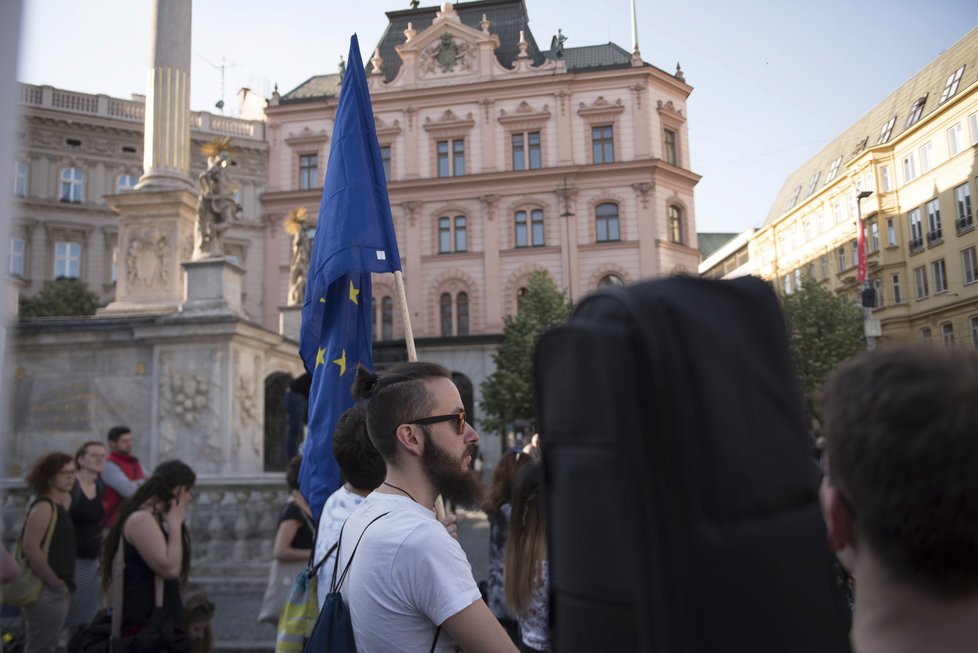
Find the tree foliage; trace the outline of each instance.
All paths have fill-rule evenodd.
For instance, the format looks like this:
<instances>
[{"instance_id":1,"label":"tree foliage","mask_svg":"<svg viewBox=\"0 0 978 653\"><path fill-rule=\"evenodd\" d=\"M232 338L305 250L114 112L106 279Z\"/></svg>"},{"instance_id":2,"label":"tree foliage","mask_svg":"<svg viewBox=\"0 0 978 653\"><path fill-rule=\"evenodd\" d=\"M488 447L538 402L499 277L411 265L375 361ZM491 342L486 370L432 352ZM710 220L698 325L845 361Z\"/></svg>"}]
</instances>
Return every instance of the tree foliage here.
<instances>
[{"instance_id":1,"label":"tree foliage","mask_svg":"<svg viewBox=\"0 0 978 653\"><path fill-rule=\"evenodd\" d=\"M809 277L803 281L801 289L783 299L783 304L790 342L809 414L815 417L817 408L815 398L828 376L840 363L865 349L862 308L845 297L836 295L828 288Z\"/></svg>"},{"instance_id":2,"label":"tree foliage","mask_svg":"<svg viewBox=\"0 0 978 653\"><path fill-rule=\"evenodd\" d=\"M536 271L530 276L516 316L506 316L504 320L503 341L499 350L492 356L497 370L482 383L482 397L481 406L485 415L481 425L488 430L497 432L515 420L535 421L535 404L533 392L533 357L537 340L547 330L566 321L570 316L573 305L545 271Z\"/></svg>"},{"instance_id":3,"label":"tree foliage","mask_svg":"<svg viewBox=\"0 0 978 653\"><path fill-rule=\"evenodd\" d=\"M35 297L22 299L20 303L20 317L25 318L75 316L87 316L94 315L96 310L99 306L99 299L97 294L89 290L86 284L79 279L64 277L60 277L52 281L46 282L41 290Z\"/></svg>"}]
</instances>

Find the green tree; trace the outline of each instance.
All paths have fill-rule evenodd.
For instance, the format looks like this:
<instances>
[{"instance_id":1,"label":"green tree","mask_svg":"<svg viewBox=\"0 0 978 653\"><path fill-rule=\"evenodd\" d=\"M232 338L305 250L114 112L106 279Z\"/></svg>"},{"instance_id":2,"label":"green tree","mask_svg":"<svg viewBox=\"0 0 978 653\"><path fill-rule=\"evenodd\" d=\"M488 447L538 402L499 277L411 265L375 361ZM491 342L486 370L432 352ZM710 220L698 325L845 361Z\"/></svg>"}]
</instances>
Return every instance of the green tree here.
<instances>
[{"instance_id":1,"label":"green tree","mask_svg":"<svg viewBox=\"0 0 978 653\"><path fill-rule=\"evenodd\" d=\"M837 295L824 285L809 277L804 280L800 289L784 298L783 303L790 343L809 414L816 417L816 396L829 375L840 363L865 349L862 308L845 297Z\"/></svg>"},{"instance_id":2,"label":"green tree","mask_svg":"<svg viewBox=\"0 0 978 653\"><path fill-rule=\"evenodd\" d=\"M41 290L35 297L22 299L20 303L20 317L25 318L75 316L87 316L94 315L96 310L99 306L99 299L96 293L90 291L85 283L75 278L60 277L52 281L46 282Z\"/></svg>"},{"instance_id":3,"label":"green tree","mask_svg":"<svg viewBox=\"0 0 978 653\"><path fill-rule=\"evenodd\" d=\"M530 276L516 316L506 316L504 320L503 341L499 350L492 356L497 370L483 382L481 407L485 415L482 421L483 427L490 431L501 431L507 424L517 420L535 421L535 404L533 392L533 357L537 340L546 330L567 320L571 313L573 305L545 271L536 271Z\"/></svg>"}]
</instances>

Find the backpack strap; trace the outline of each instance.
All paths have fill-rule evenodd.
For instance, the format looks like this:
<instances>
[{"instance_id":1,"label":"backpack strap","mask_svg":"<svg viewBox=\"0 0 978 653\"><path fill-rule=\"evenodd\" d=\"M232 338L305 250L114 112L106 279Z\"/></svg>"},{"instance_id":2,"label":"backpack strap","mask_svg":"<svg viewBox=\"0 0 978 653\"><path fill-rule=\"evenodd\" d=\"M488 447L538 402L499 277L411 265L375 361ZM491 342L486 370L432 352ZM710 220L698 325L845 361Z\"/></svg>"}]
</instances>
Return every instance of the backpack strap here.
<instances>
[{"instance_id":1,"label":"backpack strap","mask_svg":"<svg viewBox=\"0 0 978 653\"><path fill-rule=\"evenodd\" d=\"M362 532L344 569L337 582L337 572L340 556L340 549L343 533L346 523L341 529L340 536L336 546L337 552L331 583L331 592L336 592L342 585L348 573L357 549L367 529L375 522L390 513L388 511L376 517L368 523Z\"/></svg>"},{"instance_id":2,"label":"backpack strap","mask_svg":"<svg viewBox=\"0 0 978 653\"><path fill-rule=\"evenodd\" d=\"M441 625L437 626L433 642L429 653L434 653L441 629Z\"/></svg>"}]
</instances>

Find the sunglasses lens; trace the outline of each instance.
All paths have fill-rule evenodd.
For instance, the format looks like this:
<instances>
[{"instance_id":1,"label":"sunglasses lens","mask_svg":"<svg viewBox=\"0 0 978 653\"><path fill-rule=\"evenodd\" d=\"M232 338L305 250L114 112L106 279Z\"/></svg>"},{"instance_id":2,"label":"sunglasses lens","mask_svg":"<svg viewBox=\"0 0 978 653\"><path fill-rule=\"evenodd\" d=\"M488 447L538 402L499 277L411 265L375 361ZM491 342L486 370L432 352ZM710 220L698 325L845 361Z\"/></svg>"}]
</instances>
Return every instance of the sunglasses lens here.
<instances>
[{"instance_id":1,"label":"sunglasses lens","mask_svg":"<svg viewBox=\"0 0 978 653\"><path fill-rule=\"evenodd\" d=\"M465 426L465 415L464 411L459 414L459 419L457 427L458 433L459 435L463 434Z\"/></svg>"}]
</instances>

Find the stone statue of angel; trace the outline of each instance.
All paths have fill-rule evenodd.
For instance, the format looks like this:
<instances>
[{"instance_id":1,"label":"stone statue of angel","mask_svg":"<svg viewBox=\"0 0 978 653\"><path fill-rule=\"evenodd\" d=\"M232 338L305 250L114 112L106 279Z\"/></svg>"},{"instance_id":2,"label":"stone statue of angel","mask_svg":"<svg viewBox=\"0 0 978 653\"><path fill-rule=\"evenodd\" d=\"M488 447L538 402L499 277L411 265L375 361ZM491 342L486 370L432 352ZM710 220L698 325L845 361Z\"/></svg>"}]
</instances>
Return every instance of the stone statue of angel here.
<instances>
[{"instance_id":1,"label":"stone statue of angel","mask_svg":"<svg viewBox=\"0 0 978 653\"><path fill-rule=\"evenodd\" d=\"M303 206L288 213L284 225L286 232L292 236L291 254L287 302L289 306L301 305L304 300L311 256L312 241L309 235L308 218L306 210Z\"/></svg>"},{"instance_id":2,"label":"stone statue of angel","mask_svg":"<svg viewBox=\"0 0 978 653\"><path fill-rule=\"evenodd\" d=\"M195 241L194 259L224 256L223 245L223 236L242 209L234 197L236 186L230 176L228 168L232 163L230 156L230 138L225 137L208 143L201 148L201 152L208 156L207 169L198 176L199 187Z\"/></svg>"}]
</instances>

